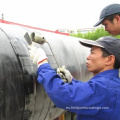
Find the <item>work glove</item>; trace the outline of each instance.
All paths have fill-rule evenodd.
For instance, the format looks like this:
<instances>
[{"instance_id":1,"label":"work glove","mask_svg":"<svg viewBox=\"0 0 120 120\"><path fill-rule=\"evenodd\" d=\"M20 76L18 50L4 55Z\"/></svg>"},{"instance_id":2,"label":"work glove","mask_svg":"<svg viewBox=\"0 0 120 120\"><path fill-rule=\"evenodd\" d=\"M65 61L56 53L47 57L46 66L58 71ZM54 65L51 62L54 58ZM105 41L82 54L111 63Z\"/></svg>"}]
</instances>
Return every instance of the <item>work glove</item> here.
<instances>
[{"instance_id":1,"label":"work glove","mask_svg":"<svg viewBox=\"0 0 120 120\"><path fill-rule=\"evenodd\" d=\"M33 46L30 46L28 47L29 49L30 56L33 61L33 63L38 65L38 67L43 64L46 63L48 63L46 54L42 48Z\"/></svg>"},{"instance_id":2,"label":"work glove","mask_svg":"<svg viewBox=\"0 0 120 120\"><path fill-rule=\"evenodd\" d=\"M64 67L66 66L62 66L62 67L57 68L57 74L59 74L64 82L66 82L70 83L71 82L73 77L69 71Z\"/></svg>"}]
</instances>

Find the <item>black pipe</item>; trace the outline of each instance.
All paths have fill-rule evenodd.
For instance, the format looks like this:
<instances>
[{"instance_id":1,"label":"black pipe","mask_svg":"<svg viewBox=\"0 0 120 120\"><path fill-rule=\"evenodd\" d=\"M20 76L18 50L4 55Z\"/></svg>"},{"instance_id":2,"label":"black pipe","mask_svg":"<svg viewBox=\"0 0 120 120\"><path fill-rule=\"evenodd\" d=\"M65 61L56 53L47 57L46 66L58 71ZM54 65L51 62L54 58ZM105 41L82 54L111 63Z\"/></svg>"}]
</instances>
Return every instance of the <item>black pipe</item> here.
<instances>
[{"instance_id":1,"label":"black pipe","mask_svg":"<svg viewBox=\"0 0 120 120\"><path fill-rule=\"evenodd\" d=\"M59 65L60 66L65 65L66 67L71 73L75 79L81 80L84 82L88 80L93 76L87 71L85 61L86 63L86 56L87 56L89 52L89 48L87 48L83 46L79 43L80 38L77 38L63 35L59 35L54 33L39 31L40 30L31 29L13 25L1 24L0 27L0 82L0 120L22 120L26 119L37 120L52 120L56 118L64 112L65 111L56 107L55 106L46 93L41 85L37 83L36 77L37 65L33 64L32 61L29 56L28 44L24 37L24 35L27 31L30 35L32 32L36 32L41 35L42 34L46 39L49 43L49 46L46 42L44 45L40 45L36 43L33 44L44 49L48 57L48 60L51 65L54 69L57 69L58 65L57 66L56 59ZM53 55L53 53L55 55L55 59Z\"/></svg>"}]
</instances>

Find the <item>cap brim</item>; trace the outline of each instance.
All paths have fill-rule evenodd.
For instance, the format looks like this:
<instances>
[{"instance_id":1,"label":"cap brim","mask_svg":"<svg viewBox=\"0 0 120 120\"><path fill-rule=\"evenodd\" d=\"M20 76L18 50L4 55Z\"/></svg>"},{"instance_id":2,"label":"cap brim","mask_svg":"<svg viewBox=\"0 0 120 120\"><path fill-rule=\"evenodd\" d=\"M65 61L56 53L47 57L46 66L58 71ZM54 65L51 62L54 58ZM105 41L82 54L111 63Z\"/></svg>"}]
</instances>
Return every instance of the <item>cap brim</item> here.
<instances>
[{"instance_id":1,"label":"cap brim","mask_svg":"<svg viewBox=\"0 0 120 120\"><path fill-rule=\"evenodd\" d=\"M101 24L104 19L104 18L100 19L94 26L95 27Z\"/></svg>"},{"instance_id":2,"label":"cap brim","mask_svg":"<svg viewBox=\"0 0 120 120\"><path fill-rule=\"evenodd\" d=\"M81 38L80 43L83 45L89 47L95 46L104 48L105 47L101 45L97 42L96 41L83 39L83 41Z\"/></svg>"}]
</instances>

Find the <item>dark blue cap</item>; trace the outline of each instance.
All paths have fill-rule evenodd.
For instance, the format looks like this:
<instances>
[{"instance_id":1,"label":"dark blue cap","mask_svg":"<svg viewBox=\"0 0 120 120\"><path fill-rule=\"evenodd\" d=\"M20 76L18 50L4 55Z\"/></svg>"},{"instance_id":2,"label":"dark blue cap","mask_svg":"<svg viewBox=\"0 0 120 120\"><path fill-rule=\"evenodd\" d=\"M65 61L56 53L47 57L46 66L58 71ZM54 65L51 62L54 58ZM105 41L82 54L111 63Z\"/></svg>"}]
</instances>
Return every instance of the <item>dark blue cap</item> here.
<instances>
[{"instance_id":1,"label":"dark blue cap","mask_svg":"<svg viewBox=\"0 0 120 120\"><path fill-rule=\"evenodd\" d=\"M120 39L114 38L116 37L107 36L106 37L102 37L96 40L97 41L91 40L85 40L87 39L80 40L80 43L84 45L85 46L89 47L96 46L103 48L111 54L115 56L119 63L120 61Z\"/></svg>"},{"instance_id":2,"label":"dark blue cap","mask_svg":"<svg viewBox=\"0 0 120 120\"><path fill-rule=\"evenodd\" d=\"M101 11L101 12L99 20L94 26L95 27L101 24L104 19L108 16L113 14L118 13L120 12L120 4L111 4L107 6Z\"/></svg>"}]
</instances>

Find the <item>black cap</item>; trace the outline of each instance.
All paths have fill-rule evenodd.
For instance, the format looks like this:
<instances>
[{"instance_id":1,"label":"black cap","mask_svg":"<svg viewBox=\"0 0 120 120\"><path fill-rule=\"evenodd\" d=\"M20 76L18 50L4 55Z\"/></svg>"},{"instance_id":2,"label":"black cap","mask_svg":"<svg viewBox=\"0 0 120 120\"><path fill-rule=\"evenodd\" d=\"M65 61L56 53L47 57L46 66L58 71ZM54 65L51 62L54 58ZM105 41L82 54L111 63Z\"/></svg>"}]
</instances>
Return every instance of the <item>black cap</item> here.
<instances>
[{"instance_id":1,"label":"black cap","mask_svg":"<svg viewBox=\"0 0 120 120\"><path fill-rule=\"evenodd\" d=\"M103 48L111 54L115 56L119 63L120 61L120 39L114 38L116 37L107 36L106 37L102 37L96 40L97 41L91 40L85 40L87 39L80 40L80 43L85 46L89 47L96 46Z\"/></svg>"},{"instance_id":2,"label":"black cap","mask_svg":"<svg viewBox=\"0 0 120 120\"><path fill-rule=\"evenodd\" d=\"M101 12L99 20L94 26L95 27L101 24L104 19L108 16L113 14L118 13L120 12L120 4L111 4L107 6L101 11Z\"/></svg>"}]
</instances>

